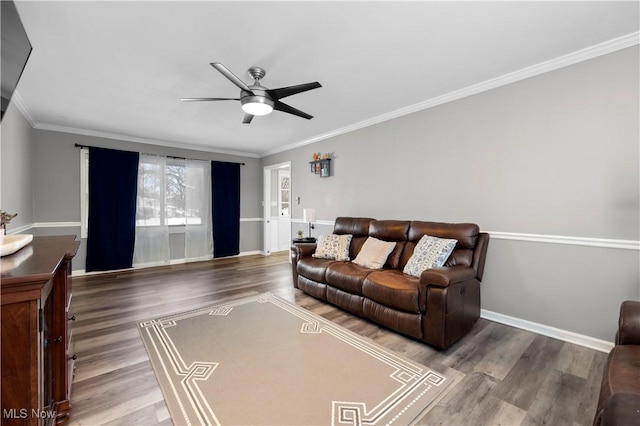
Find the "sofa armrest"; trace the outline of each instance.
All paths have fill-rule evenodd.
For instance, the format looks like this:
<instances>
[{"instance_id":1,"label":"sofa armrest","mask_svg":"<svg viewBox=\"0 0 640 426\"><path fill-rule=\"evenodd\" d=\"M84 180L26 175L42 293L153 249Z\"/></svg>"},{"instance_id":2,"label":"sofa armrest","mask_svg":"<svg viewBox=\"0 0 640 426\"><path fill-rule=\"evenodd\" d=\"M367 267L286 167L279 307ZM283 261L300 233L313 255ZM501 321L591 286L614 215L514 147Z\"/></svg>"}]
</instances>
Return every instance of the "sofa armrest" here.
<instances>
[{"instance_id":1,"label":"sofa armrest","mask_svg":"<svg viewBox=\"0 0 640 426\"><path fill-rule=\"evenodd\" d=\"M422 272L420 279L420 286L434 286L445 287L461 282L476 278L477 274L475 268L459 265L454 266L442 267L428 269Z\"/></svg>"},{"instance_id":2,"label":"sofa armrest","mask_svg":"<svg viewBox=\"0 0 640 426\"><path fill-rule=\"evenodd\" d=\"M315 252L317 245L316 243L299 243L291 246L291 251L292 259L295 255L296 261L304 257L309 257Z\"/></svg>"},{"instance_id":3,"label":"sofa armrest","mask_svg":"<svg viewBox=\"0 0 640 426\"><path fill-rule=\"evenodd\" d=\"M317 244L315 243L299 243L291 246L290 251L290 257L291 261L292 273L293 284L295 288L298 288L298 280L297 265L299 260L305 257L310 257L315 251Z\"/></svg>"},{"instance_id":4,"label":"sofa armrest","mask_svg":"<svg viewBox=\"0 0 640 426\"><path fill-rule=\"evenodd\" d=\"M477 240L473 255L472 264L471 266L477 271L477 277L479 281L482 281L487 252L490 236L488 233L480 233Z\"/></svg>"},{"instance_id":5,"label":"sofa armrest","mask_svg":"<svg viewBox=\"0 0 640 426\"><path fill-rule=\"evenodd\" d=\"M640 301L629 301L631 300L622 302L620 309L619 323L618 330L616 334L616 344L622 345L627 344L640 345Z\"/></svg>"}]
</instances>

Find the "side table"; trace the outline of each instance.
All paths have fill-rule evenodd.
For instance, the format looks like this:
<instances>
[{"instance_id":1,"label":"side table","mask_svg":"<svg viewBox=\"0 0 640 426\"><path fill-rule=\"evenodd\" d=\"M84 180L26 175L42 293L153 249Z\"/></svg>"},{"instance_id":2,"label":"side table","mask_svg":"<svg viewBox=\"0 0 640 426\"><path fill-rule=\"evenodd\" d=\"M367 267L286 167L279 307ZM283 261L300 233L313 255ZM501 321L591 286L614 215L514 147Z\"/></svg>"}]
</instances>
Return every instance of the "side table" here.
<instances>
[{"instance_id":1,"label":"side table","mask_svg":"<svg viewBox=\"0 0 640 426\"><path fill-rule=\"evenodd\" d=\"M316 243L317 241L317 239L312 237L305 237L303 238L294 238L293 240L293 244L306 243Z\"/></svg>"}]
</instances>

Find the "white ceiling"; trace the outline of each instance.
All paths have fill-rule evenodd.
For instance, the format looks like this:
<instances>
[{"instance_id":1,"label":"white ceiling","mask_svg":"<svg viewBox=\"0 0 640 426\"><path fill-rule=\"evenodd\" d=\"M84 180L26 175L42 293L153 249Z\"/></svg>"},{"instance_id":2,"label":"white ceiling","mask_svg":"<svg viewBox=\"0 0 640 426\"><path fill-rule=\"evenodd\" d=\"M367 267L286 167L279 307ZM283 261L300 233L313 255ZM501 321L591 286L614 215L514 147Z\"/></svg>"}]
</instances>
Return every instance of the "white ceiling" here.
<instances>
[{"instance_id":1,"label":"white ceiling","mask_svg":"<svg viewBox=\"0 0 640 426\"><path fill-rule=\"evenodd\" d=\"M19 84L17 102L34 127L185 147L260 156L428 106L432 101L473 88L523 69L544 69L535 66L617 38L636 39L640 28L639 2L391 2L242 2L194 1L90 2L18 1L17 7L34 49ZM220 61L244 81L251 82L245 70L256 64L268 71L261 83L271 89L319 80L323 87L287 98L283 101L314 116L311 121L277 111L242 125L243 114L238 101L181 103L181 97L238 97L240 90L208 64Z\"/></svg>"}]
</instances>

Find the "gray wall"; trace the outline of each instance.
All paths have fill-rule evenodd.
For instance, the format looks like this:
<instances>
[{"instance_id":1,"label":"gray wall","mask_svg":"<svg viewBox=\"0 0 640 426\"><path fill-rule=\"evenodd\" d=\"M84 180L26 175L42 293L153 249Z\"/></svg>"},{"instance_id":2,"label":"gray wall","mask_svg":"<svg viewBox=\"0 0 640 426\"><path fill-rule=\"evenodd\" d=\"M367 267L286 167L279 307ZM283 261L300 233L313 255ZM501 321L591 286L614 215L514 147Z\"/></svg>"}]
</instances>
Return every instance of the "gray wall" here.
<instances>
[{"instance_id":1,"label":"gray wall","mask_svg":"<svg viewBox=\"0 0 640 426\"><path fill-rule=\"evenodd\" d=\"M293 219L302 219L302 208L315 206L319 220L332 221L338 216L354 216L478 223L484 231L603 239L640 240L639 105L639 47L634 47L333 138L262 158L263 166L292 160L293 197L301 196L301 205L293 205ZM624 299L640 299L640 262L637 250L629 250L500 239L491 240L482 290L483 309L609 341L613 340L619 304ZM309 171L312 152L332 153L332 177L320 178Z\"/></svg>"},{"instance_id":2,"label":"gray wall","mask_svg":"<svg viewBox=\"0 0 640 426\"><path fill-rule=\"evenodd\" d=\"M0 208L5 211L18 214L7 227L8 232L33 223L33 214L32 183L33 169L31 161L32 153L32 129L12 102L2 119L0 143L1 170L0 177Z\"/></svg>"},{"instance_id":3,"label":"gray wall","mask_svg":"<svg viewBox=\"0 0 640 426\"><path fill-rule=\"evenodd\" d=\"M32 219L28 223L36 223L40 224L68 222L80 222L80 162L79 149L73 145L77 144L165 155L183 156L190 158L246 163L241 168L241 210L240 249L242 253L262 250L262 222L249 220L262 217L260 200L261 196L259 159L175 148L161 147L125 141L43 130L30 129L30 144L25 142L25 146L31 146L29 155L18 156L12 151L6 153L7 162L13 162L14 157L19 158L20 169L28 171L29 185L22 185L22 193L29 194L33 209ZM80 227L40 227L33 229L34 235L74 234L80 236ZM170 239L172 260L184 258L184 234L172 234ZM73 269L78 270L84 269L86 253L85 251L86 241L83 240L78 254L74 260ZM5 170L3 162L2 176L4 181L9 171ZM23 158L31 159L22 164ZM14 131L12 123L9 127Z\"/></svg>"}]
</instances>

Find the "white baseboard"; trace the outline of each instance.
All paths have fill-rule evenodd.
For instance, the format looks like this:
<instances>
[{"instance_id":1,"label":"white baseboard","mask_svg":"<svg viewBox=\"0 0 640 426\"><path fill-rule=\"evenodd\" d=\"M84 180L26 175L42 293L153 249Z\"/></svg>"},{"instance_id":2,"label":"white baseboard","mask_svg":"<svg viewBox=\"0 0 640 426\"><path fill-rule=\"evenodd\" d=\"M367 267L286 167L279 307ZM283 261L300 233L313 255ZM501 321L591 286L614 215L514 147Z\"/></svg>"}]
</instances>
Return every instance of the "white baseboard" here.
<instances>
[{"instance_id":1,"label":"white baseboard","mask_svg":"<svg viewBox=\"0 0 640 426\"><path fill-rule=\"evenodd\" d=\"M77 269L72 271L72 277L87 276L106 274L116 272L139 270L153 267L174 265L181 264L204 261L211 260L215 261L218 258L208 259L204 258L202 259L173 259L166 263L155 263L151 264L141 265L131 268L117 270L103 271L98 271L88 272L84 269ZM264 253L261 251L249 251L243 252L235 256L228 256L231 257L238 257L254 255L261 255Z\"/></svg>"},{"instance_id":2,"label":"white baseboard","mask_svg":"<svg viewBox=\"0 0 640 426\"><path fill-rule=\"evenodd\" d=\"M248 256L253 255L264 255L264 252L261 250L256 250L252 251L242 252L236 257Z\"/></svg>"},{"instance_id":3,"label":"white baseboard","mask_svg":"<svg viewBox=\"0 0 640 426\"><path fill-rule=\"evenodd\" d=\"M91 276L104 274L108 274L118 272L132 271L136 269L134 268L130 268L128 269L111 270L107 271L96 271L88 272L84 269L80 269L72 270L71 276L74 277Z\"/></svg>"},{"instance_id":4,"label":"white baseboard","mask_svg":"<svg viewBox=\"0 0 640 426\"><path fill-rule=\"evenodd\" d=\"M549 326L537 323L482 309L481 312L481 317L488 320L511 326L546 336L592 349L607 353L614 347L613 343Z\"/></svg>"}]
</instances>

